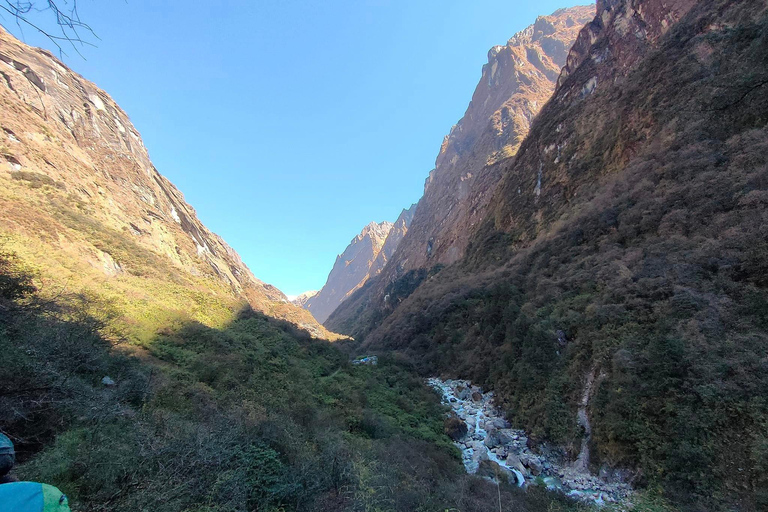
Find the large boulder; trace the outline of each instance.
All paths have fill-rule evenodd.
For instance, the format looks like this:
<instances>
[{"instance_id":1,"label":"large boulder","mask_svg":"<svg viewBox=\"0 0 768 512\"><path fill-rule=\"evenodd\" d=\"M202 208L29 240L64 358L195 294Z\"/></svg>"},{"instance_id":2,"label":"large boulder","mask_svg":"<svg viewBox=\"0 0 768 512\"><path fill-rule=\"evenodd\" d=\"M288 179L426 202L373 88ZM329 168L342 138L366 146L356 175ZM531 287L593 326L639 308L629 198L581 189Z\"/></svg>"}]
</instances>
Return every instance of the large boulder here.
<instances>
[{"instance_id":1,"label":"large boulder","mask_svg":"<svg viewBox=\"0 0 768 512\"><path fill-rule=\"evenodd\" d=\"M537 456L528 454L524 454L521 458L521 462L528 468L532 474L536 476L540 475L543 470L543 464L541 460Z\"/></svg>"},{"instance_id":2,"label":"large boulder","mask_svg":"<svg viewBox=\"0 0 768 512\"><path fill-rule=\"evenodd\" d=\"M505 479L510 485L514 485L522 487L525 484L525 480L523 474L515 469L508 469L491 460L484 460L479 463L477 474L478 476L487 477L498 481Z\"/></svg>"},{"instance_id":3,"label":"large boulder","mask_svg":"<svg viewBox=\"0 0 768 512\"><path fill-rule=\"evenodd\" d=\"M488 461L489 459L487 452L485 449L474 449L472 455L472 461L478 464L484 461Z\"/></svg>"},{"instance_id":4,"label":"large boulder","mask_svg":"<svg viewBox=\"0 0 768 512\"><path fill-rule=\"evenodd\" d=\"M505 419L501 418L494 418L492 422L495 428L500 429L508 428L509 426L508 422Z\"/></svg>"},{"instance_id":5,"label":"large boulder","mask_svg":"<svg viewBox=\"0 0 768 512\"><path fill-rule=\"evenodd\" d=\"M501 442L498 432L499 431L493 430L487 432L487 434L483 442L485 446L489 448L493 448L499 446Z\"/></svg>"},{"instance_id":6,"label":"large boulder","mask_svg":"<svg viewBox=\"0 0 768 512\"><path fill-rule=\"evenodd\" d=\"M511 432L503 430L497 430L496 433L500 443L506 446L512 445L515 440L514 436Z\"/></svg>"},{"instance_id":7,"label":"large boulder","mask_svg":"<svg viewBox=\"0 0 768 512\"><path fill-rule=\"evenodd\" d=\"M528 474L528 470L523 464L519 457L513 453L508 453L506 460L506 465L513 469L520 471L524 475Z\"/></svg>"},{"instance_id":8,"label":"large boulder","mask_svg":"<svg viewBox=\"0 0 768 512\"><path fill-rule=\"evenodd\" d=\"M444 433L454 441L457 441L464 438L468 431L467 424L455 415L452 415L446 419L444 423Z\"/></svg>"}]
</instances>

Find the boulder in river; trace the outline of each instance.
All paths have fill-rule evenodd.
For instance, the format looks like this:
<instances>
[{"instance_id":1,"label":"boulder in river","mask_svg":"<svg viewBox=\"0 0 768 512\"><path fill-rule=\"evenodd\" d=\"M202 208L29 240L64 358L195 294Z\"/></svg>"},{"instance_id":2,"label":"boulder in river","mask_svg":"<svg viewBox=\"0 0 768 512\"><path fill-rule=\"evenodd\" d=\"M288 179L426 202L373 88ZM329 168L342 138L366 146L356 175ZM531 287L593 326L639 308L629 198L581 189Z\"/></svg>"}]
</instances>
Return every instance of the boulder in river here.
<instances>
[{"instance_id":1,"label":"boulder in river","mask_svg":"<svg viewBox=\"0 0 768 512\"><path fill-rule=\"evenodd\" d=\"M540 459L533 455L524 454L521 458L522 463L529 468L532 474L536 476L540 475L543 469L543 465Z\"/></svg>"},{"instance_id":2,"label":"boulder in river","mask_svg":"<svg viewBox=\"0 0 768 512\"><path fill-rule=\"evenodd\" d=\"M499 436L497 431L493 430L488 432L483 442L486 447L490 448L494 448L500 445L501 443Z\"/></svg>"},{"instance_id":3,"label":"boulder in river","mask_svg":"<svg viewBox=\"0 0 768 512\"><path fill-rule=\"evenodd\" d=\"M454 441L457 441L464 438L468 431L467 424L454 414L446 419L444 423L444 433Z\"/></svg>"},{"instance_id":4,"label":"boulder in river","mask_svg":"<svg viewBox=\"0 0 768 512\"><path fill-rule=\"evenodd\" d=\"M510 427L509 426L508 422L502 418L494 418L493 421L493 426L498 429L502 429Z\"/></svg>"},{"instance_id":5,"label":"boulder in river","mask_svg":"<svg viewBox=\"0 0 768 512\"><path fill-rule=\"evenodd\" d=\"M513 453L508 453L506 460L506 464L511 468L516 469L522 473L523 475L528 474L528 470L523 464L518 456Z\"/></svg>"}]
</instances>

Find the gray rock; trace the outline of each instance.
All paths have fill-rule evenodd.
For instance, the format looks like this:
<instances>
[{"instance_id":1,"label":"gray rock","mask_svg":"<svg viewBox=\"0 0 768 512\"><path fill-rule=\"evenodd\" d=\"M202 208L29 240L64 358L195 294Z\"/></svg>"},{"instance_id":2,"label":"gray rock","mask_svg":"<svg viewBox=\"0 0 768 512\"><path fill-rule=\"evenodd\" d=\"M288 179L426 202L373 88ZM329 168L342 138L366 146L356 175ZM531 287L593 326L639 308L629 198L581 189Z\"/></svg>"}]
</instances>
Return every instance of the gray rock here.
<instances>
[{"instance_id":1,"label":"gray rock","mask_svg":"<svg viewBox=\"0 0 768 512\"><path fill-rule=\"evenodd\" d=\"M493 425L497 428L499 429L508 428L508 423L502 418L494 418L493 421Z\"/></svg>"},{"instance_id":2,"label":"gray rock","mask_svg":"<svg viewBox=\"0 0 768 512\"><path fill-rule=\"evenodd\" d=\"M520 459L517 455L512 453L508 454L505 462L509 467L517 470L524 475L528 473L528 471L522 463Z\"/></svg>"},{"instance_id":3,"label":"gray rock","mask_svg":"<svg viewBox=\"0 0 768 512\"><path fill-rule=\"evenodd\" d=\"M515 439L514 439L512 434L507 431L501 430L500 430L496 432L500 443L506 445L511 445L514 443Z\"/></svg>"},{"instance_id":4,"label":"gray rock","mask_svg":"<svg viewBox=\"0 0 768 512\"><path fill-rule=\"evenodd\" d=\"M526 455L521 458L522 463L529 468L532 474L536 476L540 475L543 469L543 465L541 461L538 457L530 455Z\"/></svg>"},{"instance_id":5,"label":"gray rock","mask_svg":"<svg viewBox=\"0 0 768 512\"><path fill-rule=\"evenodd\" d=\"M112 387L116 386L116 382L111 378L108 376L104 376L101 381L102 384L107 387Z\"/></svg>"},{"instance_id":6,"label":"gray rock","mask_svg":"<svg viewBox=\"0 0 768 512\"><path fill-rule=\"evenodd\" d=\"M500 445L500 440L497 431L490 431L486 437L484 441L485 446L489 448L493 448Z\"/></svg>"},{"instance_id":7,"label":"gray rock","mask_svg":"<svg viewBox=\"0 0 768 512\"><path fill-rule=\"evenodd\" d=\"M475 450L472 455L472 460L477 463L487 460L489 460L486 450L482 449L483 450Z\"/></svg>"}]
</instances>

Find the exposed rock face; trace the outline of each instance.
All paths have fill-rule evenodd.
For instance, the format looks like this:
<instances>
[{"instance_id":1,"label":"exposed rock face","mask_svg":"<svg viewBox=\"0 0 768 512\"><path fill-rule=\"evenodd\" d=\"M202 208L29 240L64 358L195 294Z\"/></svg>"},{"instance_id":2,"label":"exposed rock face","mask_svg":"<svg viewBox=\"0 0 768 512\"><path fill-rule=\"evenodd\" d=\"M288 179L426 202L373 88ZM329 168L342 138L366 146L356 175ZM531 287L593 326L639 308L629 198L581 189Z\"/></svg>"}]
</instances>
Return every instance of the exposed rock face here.
<instances>
[{"instance_id":1,"label":"exposed rock face","mask_svg":"<svg viewBox=\"0 0 768 512\"><path fill-rule=\"evenodd\" d=\"M304 308L304 307L308 300L317 295L318 291L308 291L299 295L295 298L290 301L295 305Z\"/></svg>"},{"instance_id":2,"label":"exposed rock face","mask_svg":"<svg viewBox=\"0 0 768 512\"><path fill-rule=\"evenodd\" d=\"M411 286L408 294L365 339L362 350L398 349L421 370L471 379L491 388L516 425L541 429L531 433L532 447L568 422L558 442L576 469L619 468L638 481L656 478L673 497L691 508L761 510L768 503L764 465L751 455L766 444L766 433L753 434L752 427L768 415L767 407L748 408L754 397L768 394L765 373L711 372L714 367L742 368L768 359L765 319L752 304L768 304L766 270L768 205L768 3L743 0L660 1L624 0L598 3L597 17L581 34L552 99L544 106L514 159L500 162L501 179L489 203L488 213L462 260Z\"/></svg>"},{"instance_id":3,"label":"exposed rock face","mask_svg":"<svg viewBox=\"0 0 768 512\"><path fill-rule=\"evenodd\" d=\"M214 280L225 285L233 295L246 298L255 309L299 324L320 336L327 334L306 312L292 305L278 289L255 278L234 250L202 224L179 190L154 168L139 134L126 115L108 94L69 69L47 51L27 46L0 28L0 123L2 127L0 178L0 221L3 233L34 239L53 254L68 252L68 257L90 262L92 269L102 276L134 276L143 272L160 272L156 265L129 254L128 246L170 265L169 274Z\"/></svg>"},{"instance_id":4,"label":"exposed rock face","mask_svg":"<svg viewBox=\"0 0 768 512\"><path fill-rule=\"evenodd\" d=\"M371 222L350 243L343 253L338 256L325 284L317 294L306 302L305 306L319 322L323 323L336 308L343 301L353 292L365 284L370 274L371 269L385 244L387 238L394 225L386 221L381 223Z\"/></svg>"},{"instance_id":5,"label":"exposed rock face","mask_svg":"<svg viewBox=\"0 0 768 512\"><path fill-rule=\"evenodd\" d=\"M408 209L404 209L394 224L382 248L368 273L368 279L379 274L385 267L387 263L393 256L397 248L407 233L410 226L416 210L415 204Z\"/></svg>"},{"instance_id":6,"label":"exposed rock face","mask_svg":"<svg viewBox=\"0 0 768 512\"><path fill-rule=\"evenodd\" d=\"M501 176L498 167L490 164L514 156L540 109L552 95L561 69L565 64L569 49L584 25L594 17L594 6L559 10L550 16L539 17L534 24L511 38L505 46L496 46L489 51L487 64L483 66L481 79L464 116L451 130L442 145L433 170L426 181L424 193L410 229L394 259L395 265L386 272L389 279L395 269L399 272L455 262L463 255L473 229L485 216L486 207Z\"/></svg>"},{"instance_id":7,"label":"exposed rock face","mask_svg":"<svg viewBox=\"0 0 768 512\"><path fill-rule=\"evenodd\" d=\"M501 167L497 164L514 156L540 109L552 95L561 69L565 65L569 50L583 26L594 18L595 6L585 6L559 10L549 16L540 16L535 23L513 37L505 45L492 48L488 54L488 63L483 66L481 78L463 118L453 127L441 146L434 169L426 180L424 194L419 202L410 228L378 279L330 319L329 325L338 329L349 325L352 316L359 316L362 308L385 309L386 287L408 271L456 262L464 254L471 235L487 213L487 206L501 177Z\"/></svg>"},{"instance_id":8,"label":"exposed rock face","mask_svg":"<svg viewBox=\"0 0 768 512\"><path fill-rule=\"evenodd\" d=\"M568 57L566 65L562 71L555 94L542 115L550 122L539 122L538 129L530 134L513 167L505 171L503 182L496 191L493 208L496 225L506 230L526 226L528 232L523 236L533 236L534 232L568 201L577 183L588 176L572 170L573 164L579 157L579 149L596 137L594 131L606 129L606 126L577 125L558 114L608 86L617 88L645 57L658 48L661 37L696 4L696 0L650 1L602 0L597 2L597 13L593 21L584 27ZM617 162L627 159L642 141L636 140L611 149L611 157ZM649 122L643 119L624 120L622 131L629 132L630 123L641 132L640 125ZM612 104L600 105L610 111ZM550 123L556 117L560 118L558 123ZM589 116L596 120L603 116Z\"/></svg>"},{"instance_id":9,"label":"exposed rock face","mask_svg":"<svg viewBox=\"0 0 768 512\"><path fill-rule=\"evenodd\" d=\"M626 2L622 0L597 0L597 16L583 28L570 51L557 83L560 88L567 78L590 57L597 64L604 63L609 55L621 62L622 66L605 66L604 69L611 69L610 74L622 74L627 71L644 56L648 48L656 45L660 37L675 23L690 10L697 0L647 1Z\"/></svg>"}]
</instances>

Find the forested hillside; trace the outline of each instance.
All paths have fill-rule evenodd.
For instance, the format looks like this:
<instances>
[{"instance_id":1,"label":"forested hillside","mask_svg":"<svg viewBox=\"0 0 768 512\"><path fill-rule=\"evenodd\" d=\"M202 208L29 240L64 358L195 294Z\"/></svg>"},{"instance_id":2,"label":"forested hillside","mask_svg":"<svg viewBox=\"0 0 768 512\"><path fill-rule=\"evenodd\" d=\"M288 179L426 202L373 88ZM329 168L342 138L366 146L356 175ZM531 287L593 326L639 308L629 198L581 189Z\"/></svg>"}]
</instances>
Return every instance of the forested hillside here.
<instances>
[{"instance_id":1,"label":"forested hillside","mask_svg":"<svg viewBox=\"0 0 768 512\"><path fill-rule=\"evenodd\" d=\"M0 426L16 445L20 478L57 484L68 496L74 511L151 511L328 510L498 510L499 498L513 511L580 510L565 498L537 488L526 493L502 481L501 486L464 473L449 438L443 432L443 410L436 395L409 369L384 357L377 366L353 366L345 353L328 342L314 339L287 322L273 319L246 307L224 328L214 329L194 321L167 325L143 350L136 350L114 331L114 310L106 303L85 295L62 295L53 300L42 298L36 276L5 250L0 253Z\"/></svg>"},{"instance_id":2,"label":"forested hillside","mask_svg":"<svg viewBox=\"0 0 768 512\"><path fill-rule=\"evenodd\" d=\"M618 468L638 486L659 486L683 508L757 510L767 507L768 385L765 364L768 359L766 269L766 199L768 195L767 16L764 1L636 2L617 0L598 2L598 16L581 32L554 96L537 117L516 158L499 164L503 177L491 203L491 213L474 233L465 258L450 267L411 272L388 287L389 308L369 302L364 315L350 321L343 332L365 333L364 350L396 351L407 356L423 373L465 378L495 390L514 424L530 430L536 440L560 446L573 461L587 448L592 470Z\"/></svg>"}]
</instances>

